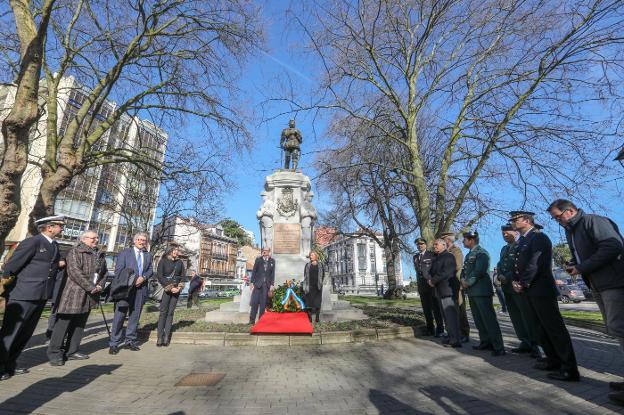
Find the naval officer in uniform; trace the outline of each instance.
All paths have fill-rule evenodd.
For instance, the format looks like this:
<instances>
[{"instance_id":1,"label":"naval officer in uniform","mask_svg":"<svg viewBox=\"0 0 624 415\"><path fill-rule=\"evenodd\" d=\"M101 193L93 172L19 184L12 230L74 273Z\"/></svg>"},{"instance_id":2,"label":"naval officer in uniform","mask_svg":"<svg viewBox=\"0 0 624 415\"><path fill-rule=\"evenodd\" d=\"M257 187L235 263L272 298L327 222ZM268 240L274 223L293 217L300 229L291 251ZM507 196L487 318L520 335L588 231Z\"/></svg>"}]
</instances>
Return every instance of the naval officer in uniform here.
<instances>
[{"instance_id":1,"label":"naval officer in uniform","mask_svg":"<svg viewBox=\"0 0 624 415\"><path fill-rule=\"evenodd\" d=\"M50 216L34 221L40 233L22 241L4 267L1 282L5 290L4 294L7 300L2 327L0 331L0 380L6 380L16 374L28 373L27 369L17 368L16 361L32 335L39 320L46 302L53 294L60 257L59 248L55 239L62 231L65 221L64 216Z\"/></svg>"},{"instance_id":2,"label":"naval officer in uniform","mask_svg":"<svg viewBox=\"0 0 624 415\"><path fill-rule=\"evenodd\" d=\"M551 371L548 375L551 379L566 381L579 381L580 377L571 338L560 313L557 302L558 293L552 272L552 243L546 235L536 229L533 212L521 211L511 211L510 216L510 221L514 229L519 232L520 236L517 243L517 252L512 287L516 293L526 293L529 305L529 321L534 323L539 344L543 349L547 359L534 365L536 369Z\"/></svg>"}]
</instances>

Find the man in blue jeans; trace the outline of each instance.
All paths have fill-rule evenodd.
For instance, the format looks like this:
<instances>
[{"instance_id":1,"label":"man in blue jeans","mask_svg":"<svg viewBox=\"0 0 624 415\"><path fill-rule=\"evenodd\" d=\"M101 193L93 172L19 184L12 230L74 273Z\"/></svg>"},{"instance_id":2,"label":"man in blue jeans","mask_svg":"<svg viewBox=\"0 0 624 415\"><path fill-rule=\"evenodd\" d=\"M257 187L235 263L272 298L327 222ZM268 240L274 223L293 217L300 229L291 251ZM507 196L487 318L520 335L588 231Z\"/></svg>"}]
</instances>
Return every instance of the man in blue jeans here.
<instances>
[{"instance_id":1,"label":"man in blue jeans","mask_svg":"<svg viewBox=\"0 0 624 415\"><path fill-rule=\"evenodd\" d=\"M115 302L115 308L110 340L109 345L109 353L113 355L117 354L122 344L123 336L123 322L128 315L128 322L125 337L125 344L130 350L135 351L140 350L137 342L137 330L142 308L147 297L148 286L147 281L153 275L152 259L152 255L146 251L147 241L147 234L143 233L137 233L134 237L133 241L134 247L123 249L116 258L115 267L115 276L119 278L123 271L129 268L135 271L136 277L134 287L129 292L128 299Z\"/></svg>"}]
</instances>

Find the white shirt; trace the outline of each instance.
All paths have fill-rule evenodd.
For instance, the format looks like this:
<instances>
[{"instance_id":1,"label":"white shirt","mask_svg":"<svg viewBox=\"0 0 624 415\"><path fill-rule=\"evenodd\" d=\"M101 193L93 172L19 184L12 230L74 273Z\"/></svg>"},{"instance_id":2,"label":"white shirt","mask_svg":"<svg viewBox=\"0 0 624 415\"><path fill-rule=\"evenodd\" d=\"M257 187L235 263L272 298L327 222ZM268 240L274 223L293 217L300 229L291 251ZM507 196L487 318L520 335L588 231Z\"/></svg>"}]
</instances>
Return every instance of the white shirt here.
<instances>
[{"instance_id":1,"label":"white shirt","mask_svg":"<svg viewBox=\"0 0 624 415\"><path fill-rule=\"evenodd\" d=\"M534 230L534 227L530 227L532 228L529 228L526 232L521 234L522 237L523 235L523 237L527 235L533 228Z\"/></svg>"},{"instance_id":2,"label":"white shirt","mask_svg":"<svg viewBox=\"0 0 624 415\"><path fill-rule=\"evenodd\" d=\"M51 238L47 235L43 233L40 234L42 235L47 239L50 244L52 244L54 241L55 240Z\"/></svg>"}]
</instances>

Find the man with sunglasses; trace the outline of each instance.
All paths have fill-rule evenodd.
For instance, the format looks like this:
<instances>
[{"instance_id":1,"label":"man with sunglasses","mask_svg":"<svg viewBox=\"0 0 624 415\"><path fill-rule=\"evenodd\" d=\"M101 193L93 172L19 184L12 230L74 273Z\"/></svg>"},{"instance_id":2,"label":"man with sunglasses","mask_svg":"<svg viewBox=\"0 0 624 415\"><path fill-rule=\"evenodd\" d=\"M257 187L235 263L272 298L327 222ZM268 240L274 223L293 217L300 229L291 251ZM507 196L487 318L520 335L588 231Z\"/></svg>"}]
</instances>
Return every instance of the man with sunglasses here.
<instances>
[{"instance_id":1,"label":"man with sunglasses","mask_svg":"<svg viewBox=\"0 0 624 415\"><path fill-rule=\"evenodd\" d=\"M534 213L525 211L511 211L510 216L511 227L519 233L512 286L516 293L526 293L529 305L528 311L531 315L527 317L535 326L538 343L543 349L546 356L546 360L536 363L535 368L540 370L553 371L547 374L549 378L564 381L580 381L580 376L575 355L570 336L558 308L557 297L558 293L552 271L552 244L550 240L545 234L538 230L534 220Z\"/></svg>"},{"instance_id":2,"label":"man with sunglasses","mask_svg":"<svg viewBox=\"0 0 624 415\"><path fill-rule=\"evenodd\" d=\"M64 216L50 216L34 221L40 233L22 241L5 265L0 283L4 286L4 295L7 299L3 322L0 332L0 380L6 380L15 375L28 373L27 369L17 367L16 361L34 332L47 300L52 297L55 284L60 257L59 247L55 239L62 231L65 221Z\"/></svg>"},{"instance_id":3,"label":"man with sunglasses","mask_svg":"<svg viewBox=\"0 0 624 415\"><path fill-rule=\"evenodd\" d=\"M609 333L618 339L624 351L624 240L616 224L607 217L586 213L569 200L557 199L551 203L547 209L552 218L560 224L565 230L567 242L572 254L572 260L565 269L572 276L581 275L587 286L591 288ZM611 382L610 387L615 391L608 395L612 401L620 405L624 405L624 382Z\"/></svg>"}]
</instances>

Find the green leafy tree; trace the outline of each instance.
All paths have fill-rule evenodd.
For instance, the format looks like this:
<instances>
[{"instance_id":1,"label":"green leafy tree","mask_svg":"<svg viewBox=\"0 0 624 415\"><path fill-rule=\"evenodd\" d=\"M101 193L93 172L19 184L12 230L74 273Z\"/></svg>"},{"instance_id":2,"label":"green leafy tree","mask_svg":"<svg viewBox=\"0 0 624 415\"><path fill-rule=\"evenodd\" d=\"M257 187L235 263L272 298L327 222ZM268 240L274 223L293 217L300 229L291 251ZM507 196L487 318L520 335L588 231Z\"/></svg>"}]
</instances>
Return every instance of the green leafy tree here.
<instances>
[{"instance_id":1,"label":"green leafy tree","mask_svg":"<svg viewBox=\"0 0 624 415\"><path fill-rule=\"evenodd\" d=\"M221 221L219 223L223 228L225 235L229 237L237 240L239 246L252 245L251 239L245 232L241 225L237 221L228 218Z\"/></svg>"},{"instance_id":2,"label":"green leafy tree","mask_svg":"<svg viewBox=\"0 0 624 415\"><path fill-rule=\"evenodd\" d=\"M572 256L569 248L566 243L559 243L553 246L553 261L556 266L565 269L565 263L571 260Z\"/></svg>"}]
</instances>

